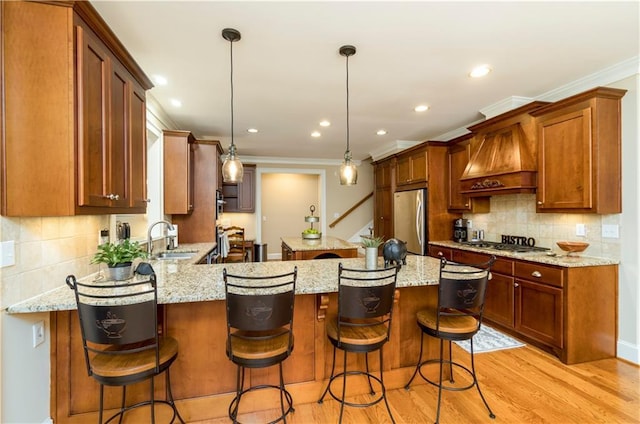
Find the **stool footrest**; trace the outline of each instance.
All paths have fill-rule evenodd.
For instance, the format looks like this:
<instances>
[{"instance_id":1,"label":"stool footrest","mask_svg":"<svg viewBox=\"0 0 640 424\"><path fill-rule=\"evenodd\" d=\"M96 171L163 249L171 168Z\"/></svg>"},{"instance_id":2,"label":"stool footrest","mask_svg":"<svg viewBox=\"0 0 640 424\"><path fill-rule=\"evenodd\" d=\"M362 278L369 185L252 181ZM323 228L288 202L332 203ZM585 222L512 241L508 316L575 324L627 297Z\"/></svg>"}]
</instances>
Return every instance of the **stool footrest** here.
<instances>
[{"instance_id":1,"label":"stool footrest","mask_svg":"<svg viewBox=\"0 0 640 424\"><path fill-rule=\"evenodd\" d=\"M467 367L461 364L454 361L434 359L430 359L422 362L418 365L418 372L421 377L427 382L437 387L443 386L442 387L443 390L456 391L462 391L470 389L476 385L477 383L476 377L475 377L473 372ZM443 365L445 364L449 364L453 366L466 372L472 380L470 384L460 387L452 386L448 386L437 382L432 380L424 375L421 368L425 365L434 364L440 364L441 361ZM453 382L450 378L449 380Z\"/></svg>"},{"instance_id":2,"label":"stool footrest","mask_svg":"<svg viewBox=\"0 0 640 424\"><path fill-rule=\"evenodd\" d=\"M335 375L329 380L328 387L328 392L336 401L340 402L344 402L345 405L353 407L366 407L374 405L378 403L383 400L386 392L385 388L380 378L370 373L363 371L347 371L346 373L344 372ZM344 400L336 395L334 393L331 386L336 379L340 377L345 378L352 375L361 375L373 380L377 381L380 386L381 393L378 397L370 402L366 403L355 403ZM375 391L369 394L375 394Z\"/></svg>"},{"instance_id":3,"label":"stool footrest","mask_svg":"<svg viewBox=\"0 0 640 424\"><path fill-rule=\"evenodd\" d=\"M229 418L231 418L234 423L239 423L237 420L238 409L241 397L246 393L257 390L266 389L275 389L281 391L286 400L285 410L283 415L274 420L269 422L268 424L273 424L284 420L287 415L292 412L295 412L291 394L285 389L281 389L280 386L274 385L258 385L247 388L241 391L230 403L228 411Z\"/></svg>"}]
</instances>

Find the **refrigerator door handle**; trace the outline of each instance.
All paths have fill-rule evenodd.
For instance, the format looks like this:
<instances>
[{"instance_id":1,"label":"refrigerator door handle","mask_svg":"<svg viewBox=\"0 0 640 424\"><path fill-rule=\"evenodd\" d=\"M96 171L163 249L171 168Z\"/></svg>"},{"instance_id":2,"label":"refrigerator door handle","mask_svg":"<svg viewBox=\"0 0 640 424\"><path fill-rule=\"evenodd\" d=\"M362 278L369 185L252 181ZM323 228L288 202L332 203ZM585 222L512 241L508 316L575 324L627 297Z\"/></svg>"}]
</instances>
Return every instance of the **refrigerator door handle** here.
<instances>
[{"instance_id":1,"label":"refrigerator door handle","mask_svg":"<svg viewBox=\"0 0 640 424\"><path fill-rule=\"evenodd\" d=\"M417 238L420 245L421 246L423 246L422 235L422 230L421 226L422 223L421 220L423 203L419 192L417 195L416 193L416 201L417 205L416 212L416 226L415 224Z\"/></svg>"}]
</instances>

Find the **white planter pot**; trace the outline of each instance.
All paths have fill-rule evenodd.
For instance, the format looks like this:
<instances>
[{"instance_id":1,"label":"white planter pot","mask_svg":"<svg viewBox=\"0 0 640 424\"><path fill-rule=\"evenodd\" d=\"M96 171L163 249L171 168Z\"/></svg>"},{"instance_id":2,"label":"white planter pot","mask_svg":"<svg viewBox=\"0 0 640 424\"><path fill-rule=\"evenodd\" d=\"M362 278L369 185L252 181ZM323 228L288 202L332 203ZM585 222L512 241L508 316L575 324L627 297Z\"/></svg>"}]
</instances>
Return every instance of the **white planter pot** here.
<instances>
[{"instance_id":1,"label":"white planter pot","mask_svg":"<svg viewBox=\"0 0 640 424\"><path fill-rule=\"evenodd\" d=\"M377 269L378 252L378 248L376 247L366 247L365 250L365 268L369 270Z\"/></svg>"}]
</instances>

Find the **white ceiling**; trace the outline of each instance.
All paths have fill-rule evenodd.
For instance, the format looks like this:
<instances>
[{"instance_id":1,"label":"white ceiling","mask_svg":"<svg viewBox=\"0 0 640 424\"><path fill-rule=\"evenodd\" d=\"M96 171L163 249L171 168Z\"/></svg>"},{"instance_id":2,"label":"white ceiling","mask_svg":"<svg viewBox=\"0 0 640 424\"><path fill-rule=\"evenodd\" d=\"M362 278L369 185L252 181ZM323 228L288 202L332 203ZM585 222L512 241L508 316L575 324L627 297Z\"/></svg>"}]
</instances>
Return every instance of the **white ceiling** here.
<instances>
[{"instance_id":1,"label":"white ceiling","mask_svg":"<svg viewBox=\"0 0 640 424\"><path fill-rule=\"evenodd\" d=\"M231 27L241 31L242 39L234 44L235 142L240 156L341 159L346 146L346 59L338 53L340 46L352 43L358 50L349 60L350 116L350 144L354 159L360 160L401 141L422 141L435 138L483 118L478 111L513 95L532 98L639 55L639 2L482 2L432 2L254 1L93 1L91 2L150 78L158 73L168 78L167 86L156 86L148 92L180 128L192 131L197 138L219 139L226 150L230 142L230 76L229 43L221 37L221 29ZM473 65L489 63L494 71L481 80L467 77ZM432 108L424 113L415 113L413 107L424 102ZM171 107L171 98L182 100L182 108ZM331 120L331 127L321 128L318 124L321 119ZM314 129L322 132L320 139L309 136ZM259 128L259 134L247 134L249 127ZM387 136L375 135L379 128L387 129Z\"/></svg>"}]
</instances>

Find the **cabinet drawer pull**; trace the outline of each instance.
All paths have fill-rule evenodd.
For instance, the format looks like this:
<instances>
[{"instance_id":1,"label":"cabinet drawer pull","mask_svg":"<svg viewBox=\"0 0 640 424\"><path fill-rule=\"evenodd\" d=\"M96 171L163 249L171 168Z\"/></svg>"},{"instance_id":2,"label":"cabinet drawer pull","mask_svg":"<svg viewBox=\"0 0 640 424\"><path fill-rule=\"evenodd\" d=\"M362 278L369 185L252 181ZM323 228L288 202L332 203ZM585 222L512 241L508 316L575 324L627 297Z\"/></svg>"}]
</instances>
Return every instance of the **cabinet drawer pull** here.
<instances>
[{"instance_id":1,"label":"cabinet drawer pull","mask_svg":"<svg viewBox=\"0 0 640 424\"><path fill-rule=\"evenodd\" d=\"M110 200L119 200L119 195L115 194L109 194L105 196L103 196Z\"/></svg>"},{"instance_id":2,"label":"cabinet drawer pull","mask_svg":"<svg viewBox=\"0 0 640 424\"><path fill-rule=\"evenodd\" d=\"M543 205L543 202L542 201L538 201L537 204L539 205Z\"/></svg>"},{"instance_id":3,"label":"cabinet drawer pull","mask_svg":"<svg viewBox=\"0 0 640 424\"><path fill-rule=\"evenodd\" d=\"M534 277L539 278L543 277L542 276L542 274L538 271L534 271L530 274Z\"/></svg>"},{"instance_id":4,"label":"cabinet drawer pull","mask_svg":"<svg viewBox=\"0 0 640 424\"><path fill-rule=\"evenodd\" d=\"M444 256L443 252L442 251L438 251L437 255L441 257Z\"/></svg>"}]
</instances>

